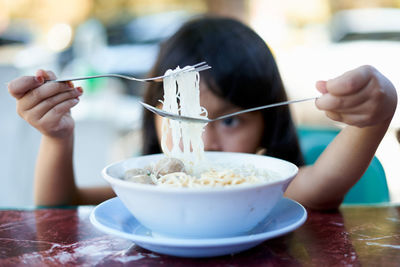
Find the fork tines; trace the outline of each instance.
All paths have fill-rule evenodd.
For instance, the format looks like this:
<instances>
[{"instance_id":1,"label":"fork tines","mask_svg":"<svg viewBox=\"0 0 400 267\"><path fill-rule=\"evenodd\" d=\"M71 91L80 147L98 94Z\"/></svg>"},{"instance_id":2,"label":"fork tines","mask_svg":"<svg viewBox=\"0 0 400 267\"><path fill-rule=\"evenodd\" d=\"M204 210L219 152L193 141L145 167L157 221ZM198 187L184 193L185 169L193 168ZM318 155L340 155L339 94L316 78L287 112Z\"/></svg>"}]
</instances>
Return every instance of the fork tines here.
<instances>
[{"instance_id":1,"label":"fork tines","mask_svg":"<svg viewBox=\"0 0 400 267\"><path fill-rule=\"evenodd\" d=\"M201 62L191 66L190 68L186 69L182 69L182 72L192 71L194 70L199 72L205 70L209 69L212 67L210 66L205 62Z\"/></svg>"},{"instance_id":2,"label":"fork tines","mask_svg":"<svg viewBox=\"0 0 400 267\"><path fill-rule=\"evenodd\" d=\"M195 68L195 70L199 72L205 70L209 69L212 67L210 66L206 64L207 65L204 65L200 67Z\"/></svg>"},{"instance_id":3,"label":"fork tines","mask_svg":"<svg viewBox=\"0 0 400 267\"><path fill-rule=\"evenodd\" d=\"M205 62L201 62L194 65L187 67L184 68L176 72L166 75L154 78L149 78L152 79L147 81L160 82L165 78L169 76L192 71L198 71L198 72L206 70L212 68Z\"/></svg>"}]
</instances>

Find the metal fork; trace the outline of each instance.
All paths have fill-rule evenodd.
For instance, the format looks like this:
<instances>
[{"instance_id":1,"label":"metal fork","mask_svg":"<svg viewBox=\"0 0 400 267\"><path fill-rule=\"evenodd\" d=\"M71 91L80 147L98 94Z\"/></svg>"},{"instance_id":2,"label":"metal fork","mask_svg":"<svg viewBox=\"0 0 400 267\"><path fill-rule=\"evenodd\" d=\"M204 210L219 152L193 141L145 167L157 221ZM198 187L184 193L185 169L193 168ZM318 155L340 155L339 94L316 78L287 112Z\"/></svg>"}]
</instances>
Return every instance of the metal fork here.
<instances>
[{"instance_id":1,"label":"metal fork","mask_svg":"<svg viewBox=\"0 0 400 267\"><path fill-rule=\"evenodd\" d=\"M89 79L98 78L111 77L127 79L129 80L141 82L162 82L164 78L165 78L173 74L181 73L191 71L198 71L198 72L209 69L212 67L208 65L207 66L206 62L201 62L187 68L184 68L177 72L172 73L168 75L158 76L159 77L146 78L140 79L142 78L137 78L130 76L123 75L117 74L107 74L99 75L87 76L68 78L64 78L60 79L52 80L52 82L60 82L73 81Z\"/></svg>"},{"instance_id":2,"label":"metal fork","mask_svg":"<svg viewBox=\"0 0 400 267\"><path fill-rule=\"evenodd\" d=\"M236 112L217 117L218 118L210 119L203 117L192 117L184 116L162 110L147 104L139 101L145 108L154 113L167 118L174 120L186 122L207 123L215 121L232 117L241 114L260 110L289 104L317 99L318 97L307 98L303 99L293 100L282 102L261 106L243 110Z\"/></svg>"}]
</instances>

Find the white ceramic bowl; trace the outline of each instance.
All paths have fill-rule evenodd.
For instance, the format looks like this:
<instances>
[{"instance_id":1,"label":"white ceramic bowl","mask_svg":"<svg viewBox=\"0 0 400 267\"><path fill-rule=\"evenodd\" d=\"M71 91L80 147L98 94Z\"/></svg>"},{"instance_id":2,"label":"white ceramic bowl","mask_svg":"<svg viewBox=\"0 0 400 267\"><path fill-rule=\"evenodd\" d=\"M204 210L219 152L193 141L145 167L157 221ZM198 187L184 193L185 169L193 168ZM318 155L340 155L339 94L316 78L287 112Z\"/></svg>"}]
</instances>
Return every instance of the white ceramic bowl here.
<instances>
[{"instance_id":1,"label":"white ceramic bowl","mask_svg":"<svg viewBox=\"0 0 400 267\"><path fill-rule=\"evenodd\" d=\"M140 223L152 231L153 235L157 235L182 238L217 238L235 236L249 231L265 218L278 201L282 198L285 190L290 182L298 172L298 168L292 163L276 158L251 154L222 152L206 152L206 156L211 162L219 164L227 163L240 165L251 164L258 168L267 169L281 177L277 181L253 185L223 188L181 188L163 187L152 185L135 183L121 180L126 170L145 166L152 162L156 162L165 155L159 154L137 157L110 164L103 169L102 176L108 181L119 198Z\"/></svg>"}]
</instances>

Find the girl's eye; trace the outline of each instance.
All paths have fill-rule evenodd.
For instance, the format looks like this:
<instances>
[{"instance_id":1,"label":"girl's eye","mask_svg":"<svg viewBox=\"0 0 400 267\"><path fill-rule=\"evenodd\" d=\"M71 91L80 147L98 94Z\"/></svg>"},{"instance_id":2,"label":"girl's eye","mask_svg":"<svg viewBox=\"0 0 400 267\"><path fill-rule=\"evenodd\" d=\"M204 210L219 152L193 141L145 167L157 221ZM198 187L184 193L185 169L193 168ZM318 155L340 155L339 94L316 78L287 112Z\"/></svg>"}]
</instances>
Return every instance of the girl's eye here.
<instances>
[{"instance_id":1,"label":"girl's eye","mask_svg":"<svg viewBox=\"0 0 400 267\"><path fill-rule=\"evenodd\" d=\"M236 117L230 117L232 118L227 118L220 121L222 122L220 122L223 126L232 128L238 126L239 122L239 119Z\"/></svg>"}]
</instances>

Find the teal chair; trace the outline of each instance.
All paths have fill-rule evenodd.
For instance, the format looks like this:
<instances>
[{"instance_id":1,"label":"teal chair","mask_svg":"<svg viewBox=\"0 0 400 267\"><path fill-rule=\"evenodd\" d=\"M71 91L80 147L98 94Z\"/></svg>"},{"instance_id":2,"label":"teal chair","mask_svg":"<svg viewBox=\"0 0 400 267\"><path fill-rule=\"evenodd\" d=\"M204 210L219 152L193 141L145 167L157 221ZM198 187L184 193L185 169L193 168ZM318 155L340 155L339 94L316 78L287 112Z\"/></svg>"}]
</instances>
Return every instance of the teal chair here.
<instances>
[{"instance_id":1,"label":"teal chair","mask_svg":"<svg viewBox=\"0 0 400 267\"><path fill-rule=\"evenodd\" d=\"M375 155L370 165L362 177L351 189L346 195L342 204L367 204L389 202L390 200L389 192L387 184L385 172L380 162ZM315 127L309 127L301 126L297 128L300 145L306 164L313 164L322 152L338 133L338 129Z\"/></svg>"}]
</instances>

